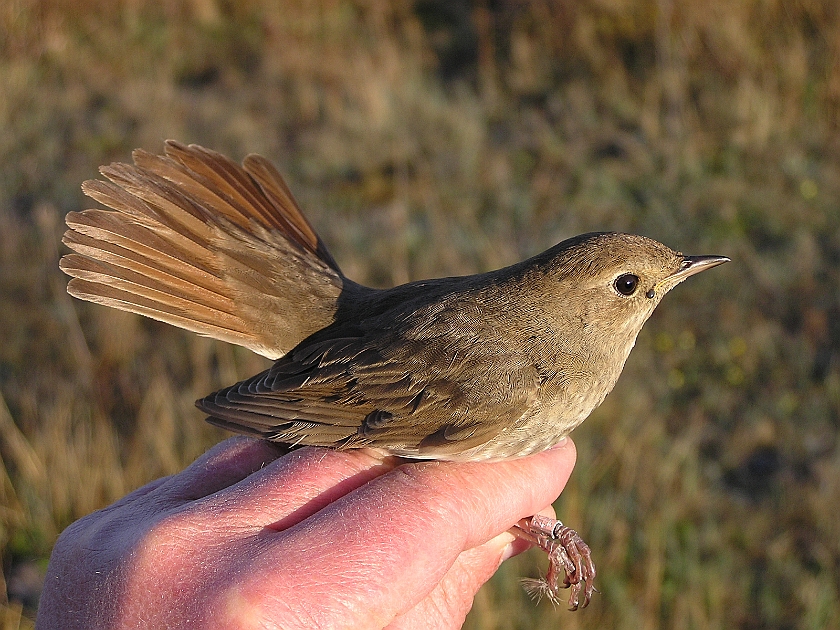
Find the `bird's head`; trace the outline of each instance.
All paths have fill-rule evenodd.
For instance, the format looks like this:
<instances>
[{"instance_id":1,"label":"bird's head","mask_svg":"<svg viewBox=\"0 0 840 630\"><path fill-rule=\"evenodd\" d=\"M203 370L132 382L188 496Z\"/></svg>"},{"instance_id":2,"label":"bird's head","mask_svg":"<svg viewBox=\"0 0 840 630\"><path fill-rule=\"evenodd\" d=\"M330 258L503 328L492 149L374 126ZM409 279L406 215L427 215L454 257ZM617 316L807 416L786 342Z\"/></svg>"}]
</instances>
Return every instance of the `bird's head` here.
<instances>
[{"instance_id":1,"label":"bird's head","mask_svg":"<svg viewBox=\"0 0 840 630\"><path fill-rule=\"evenodd\" d=\"M687 256L647 237L618 233L589 233L564 241L547 252L543 268L546 280L559 285L554 289L564 302L563 309L580 317L580 325L607 342L622 339L633 341L643 325L665 294L690 276L728 261L726 256Z\"/></svg>"}]
</instances>

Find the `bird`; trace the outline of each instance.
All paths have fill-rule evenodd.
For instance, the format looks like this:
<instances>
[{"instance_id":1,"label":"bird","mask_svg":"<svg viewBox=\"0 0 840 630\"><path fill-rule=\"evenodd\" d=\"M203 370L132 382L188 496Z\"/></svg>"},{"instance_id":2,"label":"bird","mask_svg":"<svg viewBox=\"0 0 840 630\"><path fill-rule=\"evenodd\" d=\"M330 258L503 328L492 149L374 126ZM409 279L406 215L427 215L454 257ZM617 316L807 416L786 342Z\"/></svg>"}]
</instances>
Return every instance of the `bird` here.
<instances>
[{"instance_id":1,"label":"bird","mask_svg":"<svg viewBox=\"0 0 840 630\"><path fill-rule=\"evenodd\" d=\"M613 388L642 327L666 293L689 277L730 260L723 256L687 256L645 236L599 231L572 237L524 261L496 270L473 275L421 280L386 289L369 288L347 278L298 205L282 177L269 160L251 153L239 164L214 150L167 140L162 156L138 149L132 153L133 164L117 163L99 168L105 180L90 180L81 185L85 194L106 207L68 213L63 241L72 251L60 260L60 268L69 275L68 292L77 298L139 314L247 348L274 361L267 370L196 401L211 423L229 430L297 447L372 448L403 458L460 461L500 460L540 452L560 442L596 408ZM571 587L570 608L585 608L594 592L595 569L589 548L572 528L538 515L517 523L518 534L549 552L549 574L532 589L556 601L560 588Z\"/></svg>"}]
</instances>

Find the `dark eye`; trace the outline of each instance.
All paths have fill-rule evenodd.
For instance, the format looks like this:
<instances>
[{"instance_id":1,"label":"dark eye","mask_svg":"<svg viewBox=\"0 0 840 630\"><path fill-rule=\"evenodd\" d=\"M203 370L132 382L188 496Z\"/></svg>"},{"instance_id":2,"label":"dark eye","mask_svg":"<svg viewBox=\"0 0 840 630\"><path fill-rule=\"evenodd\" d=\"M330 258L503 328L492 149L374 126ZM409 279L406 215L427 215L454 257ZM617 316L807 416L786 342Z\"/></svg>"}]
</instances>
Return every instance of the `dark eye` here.
<instances>
[{"instance_id":1,"label":"dark eye","mask_svg":"<svg viewBox=\"0 0 840 630\"><path fill-rule=\"evenodd\" d=\"M615 280L614 285L617 291L623 295L628 296L632 295L636 291L639 281L638 276L631 274L623 274Z\"/></svg>"}]
</instances>

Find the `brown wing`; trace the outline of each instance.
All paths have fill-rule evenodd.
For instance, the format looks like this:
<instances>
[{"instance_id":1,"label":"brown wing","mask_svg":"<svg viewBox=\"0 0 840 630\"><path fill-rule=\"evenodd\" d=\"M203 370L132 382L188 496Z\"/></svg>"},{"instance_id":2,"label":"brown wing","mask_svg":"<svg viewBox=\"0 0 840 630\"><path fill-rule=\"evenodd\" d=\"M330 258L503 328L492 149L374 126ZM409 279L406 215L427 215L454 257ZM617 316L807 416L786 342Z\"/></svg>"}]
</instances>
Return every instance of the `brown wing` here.
<instances>
[{"instance_id":1,"label":"brown wing","mask_svg":"<svg viewBox=\"0 0 840 630\"><path fill-rule=\"evenodd\" d=\"M490 324L473 317L462 306L431 304L396 323L386 316L374 318L355 328L345 326L313 336L261 374L198 401L198 406L212 416L207 420L222 427L285 443L339 447L379 447L404 456L450 458L486 442L523 415L538 395L539 374L517 349L507 347Z\"/></svg>"},{"instance_id":2,"label":"brown wing","mask_svg":"<svg viewBox=\"0 0 840 630\"><path fill-rule=\"evenodd\" d=\"M313 332L331 324L343 283L339 268L295 202L281 176L263 157L248 155L242 168L222 155L200 147L167 141L163 157L138 150L133 153L134 165L114 164L100 169L109 182L93 180L83 184L84 193L112 210L95 209L69 213L64 241L75 253L62 257L61 268L72 277L67 291L79 298L144 315L206 335L241 345L276 359Z\"/></svg>"}]
</instances>

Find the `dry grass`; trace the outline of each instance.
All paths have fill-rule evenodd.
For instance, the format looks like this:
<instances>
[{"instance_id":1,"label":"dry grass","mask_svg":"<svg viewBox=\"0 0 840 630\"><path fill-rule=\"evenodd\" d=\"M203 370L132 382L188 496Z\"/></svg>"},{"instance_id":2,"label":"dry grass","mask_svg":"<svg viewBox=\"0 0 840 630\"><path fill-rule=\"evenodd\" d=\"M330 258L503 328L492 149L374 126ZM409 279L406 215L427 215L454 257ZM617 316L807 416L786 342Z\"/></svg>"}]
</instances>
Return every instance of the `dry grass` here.
<instances>
[{"instance_id":1,"label":"dry grass","mask_svg":"<svg viewBox=\"0 0 840 630\"><path fill-rule=\"evenodd\" d=\"M479 593L469 628L670 628L840 628L840 451L837 440L840 411L840 135L840 11L835 3L754 0L488 3L288 1L111 1L15 0L0 7L0 374L0 556L11 601L0 588L0 628L29 627L31 574L42 571L56 535L65 525L150 479L177 471L222 435L203 423L191 401L264 365L258 357L168 327L69 299L57 264L63 213L86 206L77 186L103 162L128 159L131 148L159 149L165 137L204 144L238 158L254 150L276 161L349 277L376 285L491 268L518 260L577 232L606 229L641 232L691 253L726 253L735 262L674 291L648 325L615 392L575 435L580 463L557 508L596 550L602 593L585 612L573 614L532 605L515 580L540 561L535 555L513 560Z\"/></svg>"}]
</instances>

